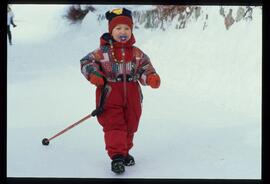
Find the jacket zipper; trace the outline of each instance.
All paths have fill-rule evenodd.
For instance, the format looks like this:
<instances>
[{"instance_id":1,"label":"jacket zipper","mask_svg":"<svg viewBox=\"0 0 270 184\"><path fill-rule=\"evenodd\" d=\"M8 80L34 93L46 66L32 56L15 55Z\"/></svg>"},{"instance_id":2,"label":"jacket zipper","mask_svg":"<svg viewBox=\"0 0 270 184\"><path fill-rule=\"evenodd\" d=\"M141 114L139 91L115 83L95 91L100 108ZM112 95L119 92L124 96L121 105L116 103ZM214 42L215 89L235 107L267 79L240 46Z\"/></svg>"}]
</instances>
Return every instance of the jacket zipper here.
<instances>
[{"instance_id":1,"label":"jacket zipper","mask_svg":"<svg viewBox=\"0 0 270 184\"><path fill-rule=\"evenodd\" d=\"M122 52L123 66L123 77L124 83L123 81L124 93L124 106L126 106L127 100L127 94L126 79L126 68L125 55L124 48L123 46L121 50Z\"/></svg>"}]
</instances>

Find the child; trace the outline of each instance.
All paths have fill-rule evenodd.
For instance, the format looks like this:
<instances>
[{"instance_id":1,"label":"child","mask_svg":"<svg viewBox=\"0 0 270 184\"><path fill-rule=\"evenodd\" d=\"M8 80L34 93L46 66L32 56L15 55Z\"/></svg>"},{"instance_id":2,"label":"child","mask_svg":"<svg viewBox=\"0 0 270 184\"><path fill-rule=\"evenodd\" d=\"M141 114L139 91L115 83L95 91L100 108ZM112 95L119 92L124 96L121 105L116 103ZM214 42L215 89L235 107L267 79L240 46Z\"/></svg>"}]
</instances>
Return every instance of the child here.
<instances>
[{"instance_id":1,"label":"child","mask_svg":"<svg viewBox=\"0 0 270 184\"><path fill-rule=\"evenodd\" d=\"M97 115L98 121L103 128L106 149L110 158L112 159L111 166L112 171L118 174L125 172L125 166L130 166L135 164L134 157L128 154L133 145L133 140L134 134L137 130L141 112L142 95L140 86L138 81L143 85L148 85L154 88L159 88L160 84L160 78L153 67L147 55L142 52L139 48L133 46L135 39L132 33L133 23L131 12L127 9L122 9L116 9L106 12L106 19L108 20L109 32L102 35L100 39L100 47L87 55L81 61L81 72L90 82L96 86L96 107L102 106L103 112Z\"/></svg>"}]
</instances>

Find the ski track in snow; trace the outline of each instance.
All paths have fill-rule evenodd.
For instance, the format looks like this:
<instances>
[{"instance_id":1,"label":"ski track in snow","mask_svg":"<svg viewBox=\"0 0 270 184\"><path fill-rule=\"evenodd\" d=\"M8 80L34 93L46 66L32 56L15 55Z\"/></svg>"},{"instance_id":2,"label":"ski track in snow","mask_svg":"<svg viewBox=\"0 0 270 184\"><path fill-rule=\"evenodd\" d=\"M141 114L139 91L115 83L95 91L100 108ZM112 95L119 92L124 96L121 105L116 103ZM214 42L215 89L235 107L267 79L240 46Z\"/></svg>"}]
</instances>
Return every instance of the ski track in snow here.
<instances>
[{"instance_id":1,"label":"ski track in snow","mask_svg":"<svg viewBox=\"0 0 270 184\"><path fill-rule=\"evenodd\" d=\"M110 170L110 161L105 150L102 129L95 118L91 118L68 132L51 141L50 146L42 146L41 141L44 137L50 137L90 113L94 109L95 88L81 75L79 60L89 52L98 47L101 34L107 30L107 22L99 23L90 12L81 25L69 25L60 18L65 6L47 7L40 5L36 8L25 5L13 5L13 9L19 26L12 30L15 45L8 46L8 50L7 149L7 177L119 178L195 178L240 179L261 179L261 102L262 20L259 8L254 11L254 19L251 23L244 21L233 25L229 31L225 29L217 7L202 7L208 12L210 20L207 29L203 32L200 24L190 24L186 29L178 30L171 28L166 31L134 30L136 45L148 55L161 77L161 87L157 89L142 87L144 98L142 116L131 153L136 158L136 166L126 168L126 172L121 176L113 174ZM29 18L34 15L45 14L44 25ZM102 12L112 7L99 6L98 11ZM42 29L49 25L47 32ZM140 7L143 10L151 7Z\"/></svg>"}]
</instances>

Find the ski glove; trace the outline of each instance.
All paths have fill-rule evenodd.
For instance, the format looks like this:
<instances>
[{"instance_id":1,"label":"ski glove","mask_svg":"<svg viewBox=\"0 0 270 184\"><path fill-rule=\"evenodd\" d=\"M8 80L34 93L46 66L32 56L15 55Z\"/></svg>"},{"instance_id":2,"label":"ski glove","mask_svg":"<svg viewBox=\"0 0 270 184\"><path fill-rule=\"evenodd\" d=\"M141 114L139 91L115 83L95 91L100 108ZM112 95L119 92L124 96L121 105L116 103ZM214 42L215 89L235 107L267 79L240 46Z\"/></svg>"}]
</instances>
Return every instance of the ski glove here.
<instances>
[{"instance_id":1,"label":"ski glove","mask_svg":"<svg viewBox=\"0 0 270 184\"><path fill-rule=\"evenodd\" d=\"M104 80L102 74L101 74L97 72L93 72L95 73L91 74L89 80L90 82L98 87L100 87L104 85Z\"/></svg>"},{"instance_id":2,"label":"ski glove","mask_svg":"<svg viewBox=\"0 0 270 184\"><path fill-rule=\"evenodd\" d=\"M147 77L147 81L146 81L148 85L149 85L153 88L159 88L160 84L160 79L159 75L155 73L156 74L149 74Z\"/></svg>"}]
</instances>

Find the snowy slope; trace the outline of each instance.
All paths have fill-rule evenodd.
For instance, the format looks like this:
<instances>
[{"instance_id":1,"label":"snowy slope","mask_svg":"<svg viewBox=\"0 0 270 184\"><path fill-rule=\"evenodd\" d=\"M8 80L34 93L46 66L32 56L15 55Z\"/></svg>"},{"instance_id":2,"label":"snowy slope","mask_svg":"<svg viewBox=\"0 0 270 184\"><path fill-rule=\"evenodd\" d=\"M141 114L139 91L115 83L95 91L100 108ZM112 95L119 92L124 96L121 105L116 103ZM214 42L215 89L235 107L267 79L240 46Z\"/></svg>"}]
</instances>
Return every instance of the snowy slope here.
<instances>
[{"instance_id":1,"label":"snowy slope","mask_svg":"<svg viewBox=\"0 0 270 184\"><path fill-rule=\"evenodd\" d=\"M160 76L162 80L160 88L156 90L146 87L142 87L144 96L143 111L139 128L134 141L135 145L131 153L135 156L136 165L128 168L122 176L115 176L110 170L110 161L105 152L102 129L93 117L52 141L47 147L41 145L41 140L45 137L50 137L91 112L94 107L94 89L80 72L79 60L88 53L99 46L99 38L107 29L107 22L98 23L94 13L89 13L82 24L70 25L61 18L67 5L12 5L18 26L12 30L15 45L8 47L8 66L7 149L7 177L71 177L94 178L223 178L261 179L261 94L262 24L261 9L255 9L253 21L234 24L228 32L225 28L217 6L202 7L209 15L208 27L204 32L200 24L191 24L185 29L177 30L170 28L166 32L139 29L134 30L137 46L147 53ZM99 6L96 11L104 13L115 6ZM151 6L138 6L142 10L151 8ZM127 8L139 8L136 4Z\"/></svg>"}]
</instances>

